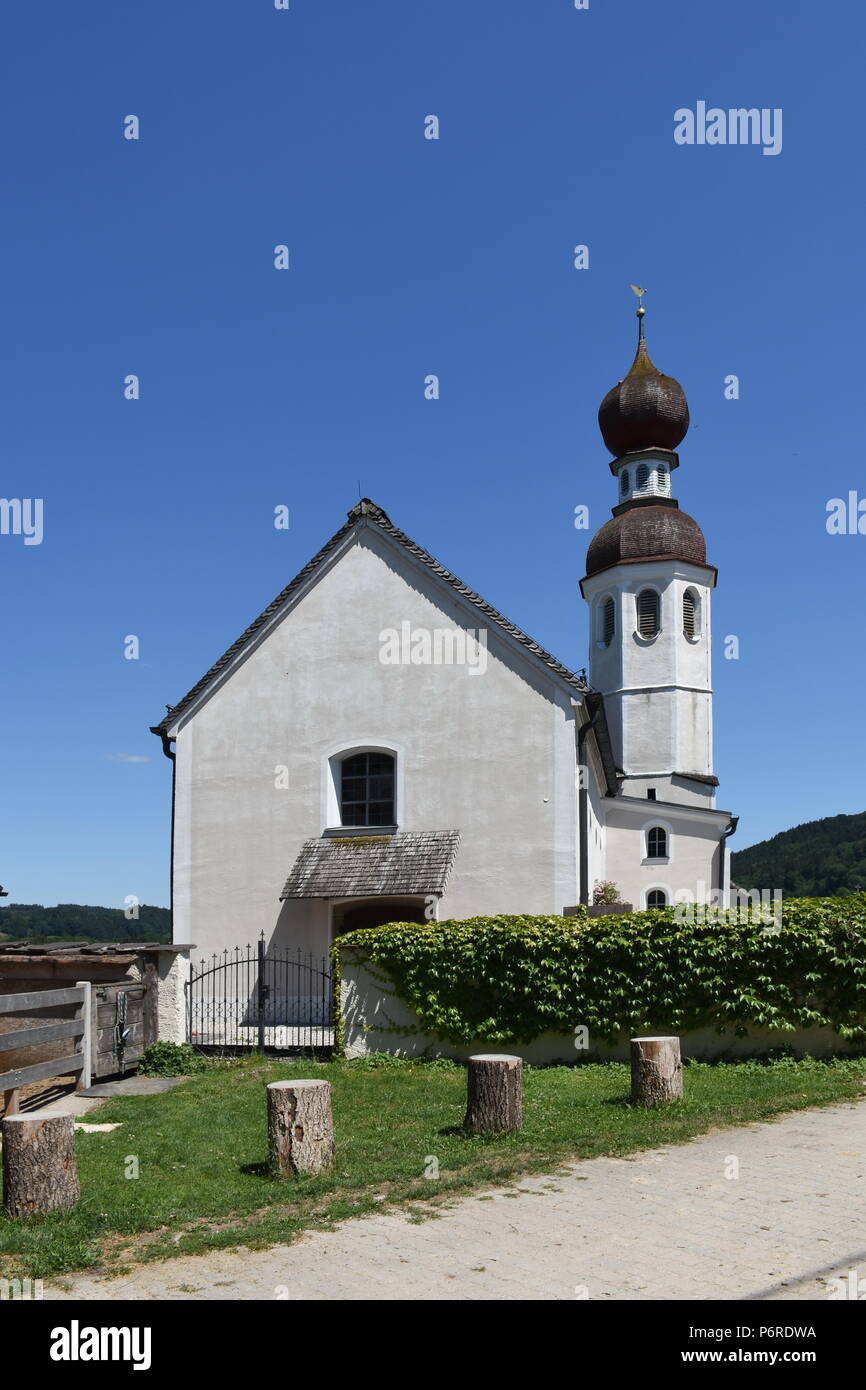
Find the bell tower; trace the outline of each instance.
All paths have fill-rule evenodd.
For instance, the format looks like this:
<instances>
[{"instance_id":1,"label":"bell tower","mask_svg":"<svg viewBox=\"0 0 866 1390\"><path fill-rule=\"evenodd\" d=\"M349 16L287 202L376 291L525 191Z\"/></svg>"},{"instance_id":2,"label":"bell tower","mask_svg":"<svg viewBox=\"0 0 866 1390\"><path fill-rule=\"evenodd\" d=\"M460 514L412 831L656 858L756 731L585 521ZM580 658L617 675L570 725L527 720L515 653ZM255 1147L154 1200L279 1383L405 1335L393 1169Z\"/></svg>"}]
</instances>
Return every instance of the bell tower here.
<instances>
[{"instance_id":1,"label":"bell tower","mask_svg":"<svg viewBox=\"0 0 866 1390\"><path fill-rule=\"evenodd\" d=\"M607 393L599 409L599 427L610 454L615 494L612 515L590 542L581 590L590 614L589 683L603 695L615 759L623 776L622 795L713 807L717 781L712 767L711 598L717 571L707 563L704 536L697 522L681 510L674 496L674 472L679 468L678 448L689 428L689 411L682 385L659 371L650 359L645 336L642 291L632 287L639 296L637 352L628 374Z\"/></svg>"}]
</instances>

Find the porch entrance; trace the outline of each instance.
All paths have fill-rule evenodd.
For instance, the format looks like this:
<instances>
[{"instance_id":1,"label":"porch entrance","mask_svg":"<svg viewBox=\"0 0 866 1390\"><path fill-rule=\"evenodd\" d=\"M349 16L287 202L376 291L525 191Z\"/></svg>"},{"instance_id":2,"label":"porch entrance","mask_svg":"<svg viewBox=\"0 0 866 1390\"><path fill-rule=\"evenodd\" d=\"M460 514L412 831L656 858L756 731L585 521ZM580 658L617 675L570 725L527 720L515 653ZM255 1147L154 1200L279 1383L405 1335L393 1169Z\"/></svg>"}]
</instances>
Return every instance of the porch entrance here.
<instances>
[{"instance_id":1,"label":"porch entrance","mask_svg":"<svg viewBox=\"0 0 866 1390\"><path fill-rule=\"evenodd\" d=\"M350 900L340 904L334 904L332 910L333 935L338 936L354 930L371 928L393 922L403 922L424 923L427 919L427 899L419 897L391 898L382 897L356 901Z\"/></svg>"}]
</instances>

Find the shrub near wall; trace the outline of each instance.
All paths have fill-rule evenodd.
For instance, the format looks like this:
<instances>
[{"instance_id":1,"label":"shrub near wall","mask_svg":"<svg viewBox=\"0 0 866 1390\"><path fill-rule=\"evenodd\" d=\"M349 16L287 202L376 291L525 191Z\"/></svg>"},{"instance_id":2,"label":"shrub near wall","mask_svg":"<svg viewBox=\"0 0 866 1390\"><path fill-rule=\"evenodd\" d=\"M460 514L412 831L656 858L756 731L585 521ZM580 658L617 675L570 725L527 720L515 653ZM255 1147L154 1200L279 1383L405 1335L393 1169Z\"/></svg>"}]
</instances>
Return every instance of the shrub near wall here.
<instances>
[{"instance_id":1,"label":"shrub near wall","mask_svg":"<svg viewBox=\"0 0 866 1390\"><path fill-rule=\"evenodd\" d=\"M839 899L802 899L784 903L780 927L753 921L719 925L675 922L673 909L599 918L506 916L414 924L398 923L354 932L340 938L339 946L357 947L375 975L418 1015L419 1029L453 1045L528 1043L547 1032L567 1033L584 1024L591 1035L612 1043L619 1036L648 1031L678 1033L709 1026L741 1033L750 1026L791 1031L829 1025L846 1042L866 1041L866 893Z\"/></svg>"}]
</instances>

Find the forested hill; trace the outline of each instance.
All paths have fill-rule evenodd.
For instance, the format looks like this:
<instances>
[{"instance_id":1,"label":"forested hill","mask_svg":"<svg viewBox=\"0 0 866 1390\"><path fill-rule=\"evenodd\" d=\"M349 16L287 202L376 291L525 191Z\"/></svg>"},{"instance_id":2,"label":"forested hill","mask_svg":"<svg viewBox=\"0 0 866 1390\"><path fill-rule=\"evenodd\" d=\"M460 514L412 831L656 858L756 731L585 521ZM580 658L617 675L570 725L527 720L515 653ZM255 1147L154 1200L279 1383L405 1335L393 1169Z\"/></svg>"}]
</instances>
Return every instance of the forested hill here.
<instances>
[{"instance_id":1,"label":"forested hill","mask_svg":"<svg viewBox=\"0 0 866 1390\"><path fill-rule=\"evenodd\" d=\"M731 879L742 888L781 889L786 897L836 896L866 890L866 812L853 815L837 815L802 824L732 855Z\"/></svg>"},{"instance_id":2,"label":"forested hill","mask_svg":"<svg viewBox=\"0 0 866 1390\"><path fill-rule=\"evenodd\" d=\"M137 920L127 920L123 909L73 904L50 906L14 904L0 906L0 933L8 940L30 940L41 942L50 938L112 942L135 941L169 942L171 938L171 914L168 908L139 905Z\"/></svg>"}]
</instances>

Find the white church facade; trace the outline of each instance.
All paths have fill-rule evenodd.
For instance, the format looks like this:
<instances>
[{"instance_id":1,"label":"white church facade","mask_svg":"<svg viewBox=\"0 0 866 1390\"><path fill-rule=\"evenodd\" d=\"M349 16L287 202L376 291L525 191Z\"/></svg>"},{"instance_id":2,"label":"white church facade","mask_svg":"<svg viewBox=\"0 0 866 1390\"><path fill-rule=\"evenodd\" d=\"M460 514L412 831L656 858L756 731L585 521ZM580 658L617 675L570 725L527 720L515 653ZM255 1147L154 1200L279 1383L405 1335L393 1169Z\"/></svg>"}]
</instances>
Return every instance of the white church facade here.
<instances>
[{"instance_id":1,"label":"white church facade","mask_svg":"<svg viewBox=\"0 0 866 1390\"><path fill-rule=\"evenodd\" d=\"M728 840L737 820L717 806L712 747L711 602L717 572L707 563L702 532L672 497L677 449L689 425L683 388L653 367L646 349L641 308L638 351L629 374L607 395L598 416L609 451L617 505L589 546L582 590L591 618L588 679L565 667L401 531L381 508L366 498L351 510L344 525L154 730L173 762L172 893L174 939L209 953L257 939L322 955L339 932L389 921L505 914L564 914L591 900L596 881L613 880L623 900L639 910L728 889Z\"/></svg>"}]
</instances>

